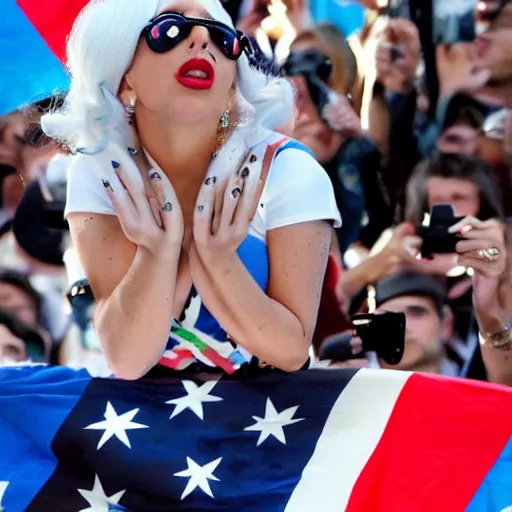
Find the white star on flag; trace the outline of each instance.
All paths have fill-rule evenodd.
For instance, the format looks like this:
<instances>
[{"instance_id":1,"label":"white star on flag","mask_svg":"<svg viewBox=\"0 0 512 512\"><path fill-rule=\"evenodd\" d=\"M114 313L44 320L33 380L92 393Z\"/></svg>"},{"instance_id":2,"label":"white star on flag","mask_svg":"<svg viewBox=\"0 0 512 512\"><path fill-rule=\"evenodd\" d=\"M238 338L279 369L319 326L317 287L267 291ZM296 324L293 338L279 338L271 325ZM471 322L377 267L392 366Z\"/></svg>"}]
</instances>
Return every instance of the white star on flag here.
<instances>
[{"instance_id":1,"label":"white star on flag","mask_svg":"<svg viewBox=\"0 0 512 512\"><path fill-rule=\"evenodd\" d=\"M90 506L88 508L80 510L80 512L109 512L109 505L114 505L119 504L119 502L126 490L121 491L109 497L106 495L98 476L96 474L93 488L91 491L78 489L78 491Z\"/></svg>"},{"instance_id":2,"label":"white star on flag","mask_svg":"<svg viewBox=\"0 0 512 512\"><path fill-rule=\"evenodd\" d=\"M300 406L291 407L279 413L277 411L270 398L267 398L265 414L264 419L253 415L253 419L257 422L253 425L249 426L244 429L246 431L259 431L260 435L257 444L259 446L271 435L283 444L286 444L286 440L283 427L305 420L302 418L292 418Z\"/></svg>"},{"instance_id":3,"label":"white star on flag","mask_svg":"<svg viewBox=\"0 0 512 512\"><path fill-rule=\"evenodd\" d=\"M2 503L3 497L6 490L9 484L9 482L5 481L0 481L0 512L2 512L4 509Z\"/></svg>"},{"instance_id":4,"label":"white star on flag","mask_svg":"<svg viewBox=\"0 0 512 512\"><path fill-rule=\"evenodd\" d=\"M203 421L203 407L202 403L222 401L224 399L209 394L213 389L217 383L217 381L207 381L199 387L194 381L183 381L183 385L187 393L187 395L183 397L167 401L166 404L172 404L177 405L170 416L170 420L188 408L197 415Z\"/></svg>"},{"instance_id":5,"label":"white star on flag","mask_svg":"<svg viewBox=\"0 0 512 512\"><path fill-rule=\"evenodd\" d=\"M212 474L216 469L222 460L222 457L201 467L195 461L188 457L187 456L188 469L182 471L174 474L174 476L181 477L186 477L190 478L184 491L181 497L182 501L198 487L206 494L211 497L214 497L209 485L208 480L221 481Z\"/></svg>"},{"instance_id":6,"label":"white star on flag","mask_svg":"<svg viewBox=\"0 0 512 512\"><path fill-rule=\"evenodd\" d=\"M98 444L97 449L98 450L113 436L117 437L124 445L131 449L131 445L125 430L149 428L147 425L138 424L131 421L139 411L141 409L134 409L119 416L114 409L110 402L108 402L104 413L105 421L98 422L85 427L85 429L100 430L105 430Z\"/></svg>"}]
</instances>

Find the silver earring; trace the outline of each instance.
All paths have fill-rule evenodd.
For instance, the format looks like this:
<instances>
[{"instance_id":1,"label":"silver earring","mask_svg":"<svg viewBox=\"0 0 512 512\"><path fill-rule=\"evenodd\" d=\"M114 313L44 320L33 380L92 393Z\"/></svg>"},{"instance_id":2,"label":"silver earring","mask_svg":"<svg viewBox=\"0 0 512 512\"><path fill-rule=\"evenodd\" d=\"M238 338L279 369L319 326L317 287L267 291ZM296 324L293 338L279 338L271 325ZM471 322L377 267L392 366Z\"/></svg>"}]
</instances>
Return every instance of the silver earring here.
<instances>
[{"instance_id":1,"label":"silver earring","mask_svg":"<svg viewBox=\"0 0 512 512\"><path fill-rule=\"evenodd\" d=\"M220 118L220 122L219 124L222 129L227 129L229 126L229 121L230 109L228 106Z\"/></svg>"},{"instance_id":2,"label":"silver earring","mask_svg":"<svg viewBox=\"0 0 512 512\"><path fill-rule=\"evenodd\" d=\"M136 99L133 96L125 106L125 110L127 121L128 119L129 124L133 124L133 119L135 112Z\"/></svg>"},{"instance_id":3,"label":"silver earring","mask_svg":"<svg viewBox=\"0 0 512 512\"><path fill-rule=\"evenodd\" d=\"M133 96L125 106L125 112L128 123L132 128L133 135L132 136L133 141L131 146L127 148L129 153L133 156L138 155L140 148L139 149L140 144L134 125L135 108L136 102L136 98Z\"/></svg>"}]
</instances>

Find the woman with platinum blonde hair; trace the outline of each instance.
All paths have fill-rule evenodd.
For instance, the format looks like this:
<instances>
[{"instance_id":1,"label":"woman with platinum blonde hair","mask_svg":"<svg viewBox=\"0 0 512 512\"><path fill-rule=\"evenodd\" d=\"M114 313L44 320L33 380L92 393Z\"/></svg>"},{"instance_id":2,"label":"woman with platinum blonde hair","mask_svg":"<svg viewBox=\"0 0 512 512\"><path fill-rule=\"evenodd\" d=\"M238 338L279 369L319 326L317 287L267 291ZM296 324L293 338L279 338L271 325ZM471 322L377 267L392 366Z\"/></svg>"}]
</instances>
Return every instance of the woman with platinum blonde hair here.
<instances>
[{"instance_id":1,"label":"woman with platinum blonde hair","mask_svg":"<svg viewBox=\"0 0 512 512\"><path fill-rule=\"evenodd\" d=\"M339 226L340 220L329 178L305 147L272 131L293 121L294 109L293 92L285 80L267 77L254 66L250 43L234 26L219 0L108 0L90 2L77 20L68 43L68 64L73 82L63 110L43 117L44 132L68 144L76 153L69 170L66 212L73 242L96 298L95 327L111 371L120 378L131 379L174 372L252 374L275 369L290 372L308 367L308 356L328 254L332 225Z\"/></svg>"}]
</instances>

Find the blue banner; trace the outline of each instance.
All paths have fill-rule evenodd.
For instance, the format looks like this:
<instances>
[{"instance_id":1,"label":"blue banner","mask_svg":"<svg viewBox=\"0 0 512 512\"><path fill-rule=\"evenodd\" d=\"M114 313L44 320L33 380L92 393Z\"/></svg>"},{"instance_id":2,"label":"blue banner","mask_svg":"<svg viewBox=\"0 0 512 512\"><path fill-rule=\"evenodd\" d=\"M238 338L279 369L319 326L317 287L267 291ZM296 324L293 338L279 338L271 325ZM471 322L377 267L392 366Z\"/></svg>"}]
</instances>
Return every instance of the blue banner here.
<instances>
[{"instance_id":1,"label":"blue banner","mask_svg":"<svg viewBox=\"0 0 512 512\"><path fill-rule=\"evenodd\" d=\"M50 96L54 91L68 88L69 80L62 65L49 49L46 44L14 0L1 0L0 15L0 71L1 83L0 106L0 115L7 113L25 104Z\"/></svg>"}]
</instances>

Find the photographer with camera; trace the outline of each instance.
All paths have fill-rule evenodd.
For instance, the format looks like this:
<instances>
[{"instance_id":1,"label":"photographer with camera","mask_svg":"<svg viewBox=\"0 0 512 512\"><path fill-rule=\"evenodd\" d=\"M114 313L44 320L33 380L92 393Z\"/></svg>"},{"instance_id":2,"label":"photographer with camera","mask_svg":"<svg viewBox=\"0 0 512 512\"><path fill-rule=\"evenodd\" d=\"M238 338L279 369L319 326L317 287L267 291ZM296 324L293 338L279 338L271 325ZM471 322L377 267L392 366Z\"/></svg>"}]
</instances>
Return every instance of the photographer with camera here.
<instances>
[{"instance_id":1,"label":"photographer with camera","mask_svg":"<svg viewBox=\"0 0 512 512\"><path fill-rule=\"evenodd\" d=\"M374 302L375 312L368 327L362 329L358 327L358 316L354 317L355 337L346 334L326 340L320 352L320 358L333 361L332 367L367 367L426 372L448 376L456 376L460 374L462 361L455 362L448 357L446 344L451 332L451 319L446 302L447 290L441 279L423 273L408 271L393 274L377 282L374 287L370 287L369 301ZM399 313L405 315L405 324L400 333L399 324L400 320ZM349 359L346 349L348 343L354 350ZM396 352L401 356L395 359L389 355Z\"/></svg>"},{"instance_id":2,"label":"photographer with camera","mask_svg":"<svg viewBox=\"0 0 512 512\"><path fill-rule=\"evenodd\" d=\"M448 288L448 302L454 314L454 334L449 346L464 363L467 376L504 384L511 384L510 343L510 319L511 308L510 264L507 259L503 209L499 189L491 169L478 159L456 154L440 154L421 163L416 169L408 185L407 196L407 222L383 234L367 260L342 275L341 282L343 290L353 301L352 311L356 311L360 304L356 298L367 286L397 271L413 270L441 278ZM420 227L427 212L432 212L429 229ZM433 213L439 210L444 213L440 216ZM418 259L420 255L427 259Z\"/></svg>"},{"instance_id":3,"label":"photographer with camera","mask_svg":"<svg viewBox=\"0 0 512 512\"><path fill-rule=\"evenodd\" d=\"M381 174L381 156L374 144L363 134L359 118L351 104L351 97L357 77L357 62L347 42L332 24L320 24L298 35L291 47L291 53L283 67L283 74L289 77L296 90L297 114L293 137L311 149L330 177L334 187L338 207L343 218L343 226L337 232L341 254L353 243L360 240L366 247L371 247L382 231L392 223L392 214ZM368 215L368 224L362 228L364 215Z\"/></svg>"},{"instance_id":4,"label":"photographer with camera","mask_svg":"<svg viewBox=\"0 0 512 512\"><path fill-rule=\"evenodd\" d=\"M385 167L385 182L387 186L393 210L403 203L403 190L413 168L420 158L419 144L416 132L418 94L416 86L416 74L421 62L421 44L418 30L412 21L404 19L383 19L381 23L376 24L366 47L367 54L374 58L374 69L367 76L365 95L371 93L371 100L368 110L368 134L375 143L383 156Z\"/></svg>"},{"instance_id":5,"label":"photographer with camera","mask_svg":"<svg viewBox=\"0 0 512 512\"><path fill-rule=\"evenodd\" d=\"M469 372L468 364L450 344L455 326L445 283L439 278L428 274L414 271L394 273L369 288L368 301L376 307L374 315L362 315L368 323L363 330L359 314L353 317L353 330L329 337L324 342L319 351L320 366L331 368L379 368L434 373L445 376L474 378ZM479 379L510 386L510 365L503 362L507 359L505 343L510 343L510 326L487 338L481 337L483 362L486 374ZM490 315L484 303L489 297L485 294L493 288L488 283L475 282L475 309L481 330L489 318L497 319L502 311L495 308L496 304L488 302L492 309ZM405 316L405 326L401 326L400 312ZM492 280L492 275L486 268L486 278ZM466 219L461 223L467 226L470 220Z\"/></svg>"},{"instance_id":6,"label":"photographer with camera","mask_svg":"<svg viewBox=\"0 0 512 512\"><path fill-rule=\"evenodd\" d=\"M407 218L417 225L421 223L426 212L434 211L437 205L451 205L451 212L438 220L443 227L434 245L441 244L445 247L426 248L424 239L421 251L424 256L428 254L433 259L417 261L417 267L425 272L445 278L449 289L449 302L455 316L457 341L453 343L468 360L467 376L498 383L512 384L512 370L510 348L510 317L512 310L511 266L507 254L506 226L500 191L492 169L479 159L456 154L440 154L420 164L416 169L408 185L407 202ZM430 230L434 223L430 218Z\"/></svg>"}]
</instances>

